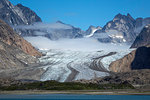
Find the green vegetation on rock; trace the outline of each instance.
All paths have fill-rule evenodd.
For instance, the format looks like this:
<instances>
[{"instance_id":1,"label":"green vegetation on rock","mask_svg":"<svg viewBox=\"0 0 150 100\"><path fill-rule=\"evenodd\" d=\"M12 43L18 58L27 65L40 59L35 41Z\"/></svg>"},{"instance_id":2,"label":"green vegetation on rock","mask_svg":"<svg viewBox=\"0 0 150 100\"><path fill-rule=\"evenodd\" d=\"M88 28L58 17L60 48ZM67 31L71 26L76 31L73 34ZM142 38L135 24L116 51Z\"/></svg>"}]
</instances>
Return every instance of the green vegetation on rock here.
<instances>
[{"instance_id":1,"label":"green vegetation on rock","mask_svg":"<svg viewBox=\"0 0 150 100\"><path fill-rule=\"evenodd\" d=\"M134 87L130 84L126 82L125 82L118 84L91 84L93 83L86 84L74 82L66 82L62 83L54 81L47 81L43 82L36 82L23 84L17 85L17 84L9 86L2 86L1 85L0 90L99 90L114 89L134 89Z\"/></svg>"}]
</instances>

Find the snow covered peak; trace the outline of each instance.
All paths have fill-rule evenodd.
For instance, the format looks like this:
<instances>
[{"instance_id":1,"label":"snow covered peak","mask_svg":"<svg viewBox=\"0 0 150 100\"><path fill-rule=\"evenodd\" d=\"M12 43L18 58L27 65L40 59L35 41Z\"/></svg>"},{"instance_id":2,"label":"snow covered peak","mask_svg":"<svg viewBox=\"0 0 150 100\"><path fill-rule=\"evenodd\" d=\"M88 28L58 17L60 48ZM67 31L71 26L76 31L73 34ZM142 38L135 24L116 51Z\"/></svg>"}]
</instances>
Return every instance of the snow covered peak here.
<instances>
[{"instance_id":1,"label":"snow covered peak","mask_svg":"<svg viewBox=\"0 0 150 100\"><path fill-rule=\"evenodd\" d=\"M99 30L101 30L103 28L99 26L95 27Z\"/></svg>"},{"instance_id":2,"label":"snow covered peak","mask_svg":"<svg viewBox=\"0 0 150 100\"><path fill-rule=\"evenodd\" d=\"M96 27L95 27L91 25L85 33L86 36L84 37L92 37L96 31L102 29L100 26Z\"/></svg>"},{"instance_id":3,"label":"snow covered peak","mask_svg":"<svg viewBox=\"0 0 150 100\"><path fill-rule=\"evenodd\" d=\"M143 28L146 28L147 32L150 32L150 24L147 25Z\"/></svg>"}]
</instances>

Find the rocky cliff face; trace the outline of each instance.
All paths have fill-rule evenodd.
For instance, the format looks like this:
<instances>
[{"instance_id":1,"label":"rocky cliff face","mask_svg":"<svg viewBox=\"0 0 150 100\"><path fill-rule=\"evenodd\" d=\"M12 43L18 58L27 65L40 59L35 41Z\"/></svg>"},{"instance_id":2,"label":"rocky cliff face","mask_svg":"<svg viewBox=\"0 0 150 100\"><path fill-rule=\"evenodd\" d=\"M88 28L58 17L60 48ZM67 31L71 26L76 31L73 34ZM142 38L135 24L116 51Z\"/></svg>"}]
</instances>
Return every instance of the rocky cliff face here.
<instances>
[{"instance_id":1,"label":"rocky cliff face","mask_svg":"<svg viewBox=\"0 0 150 100\"><path fill-rule=\"evenodd\" d=\"M130 53L124 57L123 58L111 63L109 69L114 72L126 72L137 69L150 69L150 46L149 48L150 44L150 25L148 25L144 27L141 32L137 37L131 47L132 48L137 48L137 50L135 50ZM139 21L143 19L138 19ZM146 47L143 47L144 46Z\"/></svg>"},{"instance_id":2,"label":"rocky cliff face","mask_svg":"<svg viewBox=\"0 0 150 100\"><path fill-rule=\"evenodd\" d=\"M136 37L141 31L145 25L150 24L150 18L137 18L136 20L129 14L125 15L119 14L115 16L113 20L108 22L102 29L103 30L98 30L94 33L100 34L96 36L100 42L125 42L132 43L135 39Z\"/></svg>"},{"instance_id":3,"label":"rocky cliff face","mask_svg":"<svg viewBox=\"0 0 150 100\"><path fill-rule=\"evenodd\" d=\"M24 15L20 17L24 17L24 19L28 22L25 24L32 24L36 22L42 22L41 18L33 11L29 8L22 5L22 4L18 4L14 7L16 7L17 10L18 8L18 12L16 13L21 13Z\"/></svg>"},{"instance_id":4,"label":"rocky cliff face","mask_svg":"<svg viewBox=\"0 0 150 100\"><path fill-rule=\"evenodd\" d=\"M132 70L146 69L150 69L150 47L139 47L138 49L133 51L127 55L120 59L111 63L109 69L114 72L128 72Z\"/></svg>"},{"instance_id":5,"label":"rocky cliff face","mask_svg":"<svg viewBox=\"0 0 150 100\"><path fill-rule=\"evenodd\" d=\"M143 30L141 32L136 38L134 42L131 47L132 48L137 48L143 46L150 46L150 25L146 25L148 26L145 26Z\"/></svg>"},{"instance_id":6,"label":"rocky cliff face","mask_svg":"<svg viewBox=\"0 0 150 100\"><path fill-rule=\"evenodd\" d=\"M28 55L22 51L23 50L16 48L18 47L11 46L1 41L0 42L0 63L1 61L0 66L0 70L3 71L1 70L11 69L9 70L20 69L26 67L27 67L31 64L38 63L38 60L35 58L29 55Z\"/></svg>"},{"instance_id":7,"label":"rocky cliff face","mask_svg":"<svg viewBox=\"0 0 150 100\"><path fill-rule=\"evenodd\" d=\"M39 62L39 60L35 57L33 56L41 56L41 53L40 53L29 43L21 37L16 33L13 30L13 29L4 22L0 20L0 78L10 78L10 77L14 79L35 79L35 80L40 78L40 76L43 72L43 69L38 68Z\"/></svg>"},{"instance_id":8,"label":"rocky cliff face","mask_svg":"<svg viewBox=\"0 0 150 100\"><path fill-rule=\"evenodd\" d=\"M14 26L19 25L26 25L31 24L35 22L41 22L41 20L32 10L28 8L23 6L24 5L19 4L15 6L11 4L8 0L0 0L0 19L1 19L7 23L7 24L12 25L16 25Z\"/></svg>"},{"instance_id":9,"label":"rocky cliff face","mask_svg":"<svg viewBox=\"0 0 150 100\"><path fill-rule=\"evenodd\" d=\"M109 67L109 70L115 72L127 72L131 71L131 64L133 61L134 60L136 51L135 50L133 51L127 55L120 59L111 63Z\"/></svg>"},{"instance_id":10,"label":"rocky cliff face","mask_svg":"<svg viewBox=\"0 0 150 100\"><path fill-rule=\"evenodd\" d=\"M14 46L9 45L5 43L0 40L0 81L5 82L5 79L10 79L10 78L18 80L26 79L39 80L40 80L40 76L44 73L44 70L43 69L38 67L39 63L39 60L36 58L32 56L28 55L25 53L20 49ZM5 86L7 83L6 81ZM10 84L9 82L8 85ZM2 77L2 81L1 79Z\"/></svg>"},{"instance_id":11,"label":"rocky cliff face","mask_svg":"<svg viewBox=\"0 0 150 100\"><path fill-rule=\"evenodd\" d=\"M1 20L0 21L0 40L3 41L3 42L8 44L8 45L17 47L24 51L26 53L33 56L41 56L41 53L36 50L33 46L21 37L16 33L15 33L11 27Z\"/></svg>"}]
</instances>

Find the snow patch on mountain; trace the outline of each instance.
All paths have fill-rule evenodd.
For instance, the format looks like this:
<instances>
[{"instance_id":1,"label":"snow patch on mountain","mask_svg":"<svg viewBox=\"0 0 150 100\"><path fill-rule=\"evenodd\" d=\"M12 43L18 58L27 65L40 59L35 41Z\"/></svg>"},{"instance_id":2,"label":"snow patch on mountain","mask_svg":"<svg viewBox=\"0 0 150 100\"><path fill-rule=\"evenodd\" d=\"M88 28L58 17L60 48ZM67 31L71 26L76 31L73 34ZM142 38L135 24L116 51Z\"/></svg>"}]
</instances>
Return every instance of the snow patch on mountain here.
<instances>
[{"instance_id":1,"label":"snow patch on mountain","mask_svg":"<svg viewBox=\"0 0 150 100\"><path fill-rule=\"evenodd\" d=\"M84 37L88 38L93 36L94 34L97 30L101 30L102 28L98 26L99 27L90 26L86 32L84 34L86 35Z\"/></svg>"}]
</instances>

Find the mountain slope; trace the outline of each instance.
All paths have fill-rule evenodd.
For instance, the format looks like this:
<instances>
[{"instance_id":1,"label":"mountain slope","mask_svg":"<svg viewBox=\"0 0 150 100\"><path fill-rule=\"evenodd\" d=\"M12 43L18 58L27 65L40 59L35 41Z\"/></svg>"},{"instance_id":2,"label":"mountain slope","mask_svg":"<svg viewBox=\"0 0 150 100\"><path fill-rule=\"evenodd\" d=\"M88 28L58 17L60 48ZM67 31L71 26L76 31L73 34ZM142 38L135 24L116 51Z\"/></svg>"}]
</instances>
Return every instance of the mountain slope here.
<instances>
[{"instance_id":1,"label":"mountain slope","mask_svg":"<svg viewBox=\"0 0 150 100\"><path fill-rule=\"evenodd\" d=\"M28 55L21 50L16 47L12 46L9 45L1 41L0 42L0 61L1 61L0 65L0 69L1 71L4 70L9 69L11 70L16 69L20 69L24 67L28 67L28 65L33 64L38 62L38 59L35 58L29 55Z\"/></svg>"},{"instance_id":2,"label":"mountain slope","mask_svg":"<svg viewBox=\"0 0 150 100\"><path fill-rule=\"evenodd\" d=\"M139 47L138 49L133 51L127 55L120 59L111 63L109 67L110 70L114 72L128 72L132 70L146 69L150 69L150 47Z\"/></svg>"},{"instance_id":3,"label":"mountain slope","mask_svg":"<svg viewBox=\"0 0 150 100\"><path fill-rule=\"evenodd\" d=\"M28 8L23 6L20 4L19 4L16 6L12 5L11 2L10 2L7 0L0 0L0 14L1 12L0 16L0 20L1 19L7 23L7 24L12 25L16 25L14 26L19 25L26 25L31 24L35 22L41 22L41 20L33 11Z\"/></svg>"},{"instance_id":4,"label":"mountain slope","mask_svg":"<svg viewBox=\"0 0 150 100\"><path fill-rule=\"evenodd\" d=\"M127 55L120 59L111 63L109 69L114 72L126 72L137 69L150 69L150 46L149 48L150 44L150 25L146 25L148 26L145 26L139 35L139 37L138 35L131 47L132 48L138 48Z\"/></svg>"},{"instance_id":5,"label":"mountain slope","mask_svg":"<svg viewBox=\"0 0 150 100\"><path fill-rule=\"evenodd\" d=\"M150 46L150 25L146 25L148 26L145 26L141 32L136 38L134 42L131 47L132 48L137 48L143 46Z\"/></svg>"},{"instance_id":6,"label":"mountain slope","mask_svg":"<svg viewBox=\"0 0 150 100\"><path fill-rule=\"evenodd\" d=\"M113 18L114 19L110 21L101 29L103 30L98 30L94 33L97 33L95 37L101 42L122 42L133 43L133 42L138 34L139 34L145 25L150 24L150 18L137 18L136 20L129 14L126 15L118 14Z\"/></svg>"},{"instance_id":7,"label":"mountain slope","mask_svg":"<svg viewBox=\"0 0 150 100\"><path fill-rule=\"evenodd\" d=\"M78 38L83 37L82 34L82 30L79 28L77 28L71 25L63 23L64 22L58 21L57 22L49 24L43 23L38 23L30 25L22 26L20 26L16 27L16 30L20 30L21 36L25 37L32 36L41 36L46 37L52 40L56 40L64 38L72 39L73 38Z\"/></svg>"},{"instance_id":8,"label":"mountain slope","mask_svg":"<svg viewBox=\"0 0 150 100\"><path fill-rule=\"evenodd\" d=\"M24 51L26 53L33 56L41 56L41 53L36 50L33 46L21 37L16 33L15 33L11 27L1 20L0 21L0 40L3 41L3 42L8 44L9 45L17 47Z\"/></svg>"},{"instance_id":9,"label":"mountain slope","mask_svg":"<svg viewBox=\"0 0 150 100\"><path fill-rule=\"evenodd\" d=\"M24 17L27 21L26 25L27 24L32 24L36 22L42 22L41 18L33 11L29 8L24 6L21 4L17 4L15 7L19 9L18 13L23 13L22 14L23 16L20 17ZM21 15L21 14L20 14L20 15Z\"/></svg>"},{"instance_id":10,"label":"mountain slope","mask_svg":"<svg viewBox=\"0 0 150 100\"><path fill-rule=\"evenodd\" d=\"M84 32L85 37L92 37L97 30L101 30L102 28L98 26L98 27L91 26L85 31L87 32Z\"/></svg>"}]
</instances>

